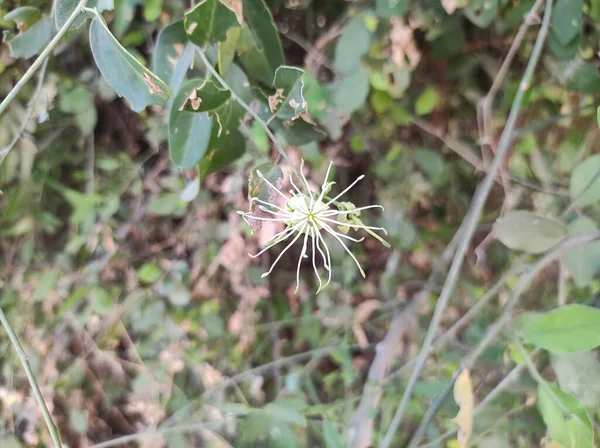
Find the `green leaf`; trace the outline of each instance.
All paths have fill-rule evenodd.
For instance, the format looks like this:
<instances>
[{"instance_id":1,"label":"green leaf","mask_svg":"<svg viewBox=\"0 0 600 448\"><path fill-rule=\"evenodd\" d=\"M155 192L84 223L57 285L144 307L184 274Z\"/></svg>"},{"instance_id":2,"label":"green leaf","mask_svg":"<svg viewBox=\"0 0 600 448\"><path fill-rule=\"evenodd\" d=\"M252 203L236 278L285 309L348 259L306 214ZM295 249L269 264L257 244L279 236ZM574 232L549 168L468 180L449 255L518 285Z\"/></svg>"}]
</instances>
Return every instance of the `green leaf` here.
<instances>
[{"instance_id":1,"label":"green leaf","mask_svg":"<svg viewBox=\"0 0 600 448\"><path fill-rule=\"evenodd\" d=\"M15 58L29 58L39 53L46 45L50 41L52 33L52 24L50 19L46 15L42 15L39 20L19 34L15 35L9 31L4 31L4 40L9 46L11 56Z\"/></svg>"},{"instance_id":2,"label":"green leaf","mask_svg":"<svg viewBox=\"0 0 600 448\"><path fill-rule=\"evenodd\" d=\"M242 34L239 42L238 49L240 60L250 76L256 78L265 84L270 85L274 78L277 68L285 64L279 33L269 10L266 5L264 0L244 0L243 5L243 13L247 26L242 29Z\"/></svg>"},{"instance_id":3,"label":"green leaf","mask_svg":"<svg viewBox=\"0 0 600 448\"><path fill-rule=\"evenodd\" d=\"M138 60L122 47L109 30L103 18L99 14L92 22L90 28L90 46L97 65L107 83L116 91L119 96L124 97L130 102L133 110L139 112L149 105L154 104L163 105L172 93L171 89L157 76L141 64Z\"/></svg>"},{"instance_id":4,"label":"green leaf","mask_svg":"<svg viewBox=\"0 0 600 448\"><path fill-rule=\"evenodd\" d=\"M307 110L307 103L303 95L303 70L294 67L284 66L280 66L276 71L273 83L276 91L273 95L269 96L269 108L274 115L283 120L295 120L299 115Z\"/></svg>"},{"instance_id":5,"label":"green leaf","mask_svg":"<svg viewBox=\"0 0 600 448\"><path fill-rule=\"evenodd\" d=\"M574 72L569 78L567 82L567 89L584 94L594 94L600 92L600 76L597 68L594 63L586 62L579 65Z\"/></svg>"},{"instance_id":6,"label":"green leaf","mask_svg":"<svg viewBox=\"0 0 600 448\"><path fill-rule=\"evenodd\" d=\"M193 46L187 44L189 43L182 20L171 23L163 28L158 35L152 58L152 69L156 75L168 84L172 90L177 91L183 82L185 75L193 60L194 50Z\"/></svg>"},{"instance_id":7,"label":"green leaf","mask_svg":"<svg viewBox=\"0 0 600 448\"><path fill-rule=\"evenodd\" d=\"M344 445L342 437L337 429L330 420L323 416L323 434L326 448L342 448Z\"/></svg>"},{"instance_id":8,"label":"green leaf","mask_svg":"<svg viewBox=\"0 0 600 448\"><path fill-rule=\"evenodd\" d=\"M405 14L407 5L407 0L376 0L376 10L379 16L383 18L390 18L396 16L402 16Z\"/></svg>"},{"instance_id":9,"label":"green leaf","mask_svg":"<svg viewBox=\"0 0 600 448\"><path fill-rule=\"evenodd\" d=\"M55 17L56 27L58 29L62 28L79 3L80 0L57 0ZM94 8L101 12L107 10L114 10L114 0L89 0L86 6L89 8ZM81 14L70 27L73 28L78 28L85 20L88 14Z\"/></svg>"},{"instance_id":10,"label":"green leaf","mask_svg":"<svg viewBox=\"0 0 600 448\"><path fill-rule=\"evenodd\" d=\"M190 41L199 46L203 46L207 44L214 44L226 40L227 36L227 31L231 28L240 26L235 12L219 0L203 0L190 11L185 14L184 25Z\"/></svg>"},{"instance_id":11,"label":"green leaf","mask_svg":"<svg viewBox=\"0 0 600 448\"><path fill-rule=\"evenodd\" d=\"M426 115L432 112L438 104L440 100L439 96L436 89L432 87L428 87L418 98L415 104L415 113L418 115Z\"/></svg>"},{"instance_id":12,"label":"green leaf","mask_svg":"<svg viewBox=\"0 0 600 448\"><path fill-rule=\"evenodd\" d=\"M573 277L575 284L581 288L587 286L592 280L596 273L600 271L600 241L597 241L574 247L568 250L562 257L562 261ZM593 220L585 216L581 216L568 225L568 232L570 237L580 236L593 233L597 231L597 227Z\"/></svg>"},{"instance_id":13,"label":"green leaf","mask_svg":"<svg viewBox=\"0 0 600 448\"><path fill-rule=\"evenodd\" d=\"M178 109L190 112L195 112L199 113L204 112L211 112L215 111L225 104L231 97L231 91L224 89L213 77L205 80L197 81L195 87L191 89L188 97Z\"/></svg>"},{"instance_id":14,"label":"green leaf","mask_svg":"<svg viewBox=\"0 0 600 448\"><path fill-rule=\"evenodd\" d=\"M575 399L552 384L545 383L538 385L538 408L548 429L551 438L566 447L589 448L593 448L593 443L594 435L590 420L585 411Z\"/></svg>"},{"instance_id":15,"label":"green leaf","mask_svg":"<svg viewBox=\"0 0 600 448\"><path fill-rule=\"evenodd\" d=\"M58 104L59 108L62 112L76 114L82 113L91 108L94 108L94 94L86 87L82 85L78 85L72 89L58 96Z\"/></svg>"},{"instance_id":16,"label":"green leaf","mask_svg":"<svg viewBox=\"0 0 600 448\"><path fill-rule=\"evenodd\" d=\"M472 23L481 28L487 28L495 19L498 13L498 0L472 0L464 10L464 14Z\"/></svg>"},{"instance_id":17,"label":"green leaf","mask_svg":"<svg viewBox=\"0 0 600 448\"><path fill-rule=\"evenodd\" d=\"M564 47L575 38L580 32L583 13L583 0L557 0L554 6L551 21L551 33Z\"/></svg>"},{"instance_id":18,"label":"green leaf","mask_svg":"<svg viewBox=\"0 0 600 448\"><path fill-rule=\"evenodd\" d=\"M326 136L323 132L316 128L313 124L309 123L302 119L298 119L293 121L283 122L279 120L274 120L271 124L272 128L280 134L289 146L303 146L309 143L317 141L323 141Z\"/></svg>"},{"instance_id":19,"label":"green leaf","mask_svg":"<svg viewBox=\"0 0 600 448\"><path fill-rule=\"evenodd\" d=\"M547 39L547 44L548 48L553 55L559 60L564 61L569 61L574 58L577 54L579 50L579 46L581 41L581 33L564 46L552 32Z\"/></svg>"},{"instance_id":20,"label":"green leaf","mask_svg":"<svg viewBox=\"0 0 600 448\"><path fill-rule=\"evenodd\" d=\"M600 376L600 361L592 350L583 352L552 354L551 358L552 366L556 374L557 379L561 389L575 397L585 408L592 408L600 405L600 382L597 381Z\"/></svg>"},{"instance_id":21,"label":"green leaf","mask_svg":"<svg viewBox=\"0 0 600 448\"><path fill-rule=\"evenodd\" d=\"M188 112L180 108L187 101L190 95L202 81L201 79L193 79L184 84L175 97L170 113L169 120L168 133L169 151L171 159L176 166L181 169L192 169L201 159L207 150L210 139L213 119L205 113Z\"/></svg>"},{"instance_id":22,"label":"green leaf","mask_svg":"<svg viewBox=\"0 0 600 448\"><path fill-rule=\"evenodd\" d=\"M361 68L361 62L362 58L368 51L371 44L372 34L367 27L365 19L368 13L366 12L351 19L348 23L344 31L336 43L333 63L336 71L342 74L349 75L356 70Z\"/></svg>"},{"instance_id":23,"label":"green leaf","mask_svg":"<svg viewBox=\"0 0 600 448\"><path fill-rule=\"evenodd\" d=\"M494 224L493 229L497 239L501 241L504 245L513 250L521 250L526 252L535 254L544 252L552 247L562 240L567 233L567 228L562 222L555 220L538 216L528 211L520 210L513 210L498 219Z\"/></svg>"},{"instance_id":24,"label":"green leaf","mask_svg":"<svg viewBox=\"0 0 600 448\"><path fill-rule=\"evenodd\" d=\"M575 352L589 350L600 345L600 309L584 305L575 304L564 306L544 314L529 322L522 329L521 336L528 342L554 352Z\"/></svg>"},{"instance_id":25,"label":"green leaf","mask_svg":"<svg viewBox=\"0 0 600 448\"><path fill-rule=\"evenodd\" d=\"M261 414L266 415L278 422L290 424L299 426L303 428L307 427L307 420L305 416L292 407L277 403L276 401L268 404L262 409L258 411Z\"/></svg>"},{"instance_id":26,"label":"green leaf","mask_svg":"<svg viewBox=\"0 0 600 448\"><path fill-rule=\"evenodd\" d=\"M583 207L597 203L600 199L600 155L594 155L586 159L575 167L571 173L570 186L570 195L574 205L578 207Z\"/></svg>"},{"instance_id":27,"label":"green leaf","mask_svg":"<svg viewBox=\"0 0 600 448\"><path fill-rule=\"evenodd\" d=\"M143 13L144 19L148 22L152 22L158 19L162 11L163 5L163 0L146 0L144 4Z\"/></svg>"},{"instance_id":28,"label":"green leaf","mask_svg":"<svg viewBox=\"0 0 600 448\"><path fill-rule=\"evenodd\" d=\"M149 263L145 263L138 269L137 273L139 281L146 284L150 284L155 282L159 279L161 275L161 271L159 267L155 264Z\"/></svg>"},{"instance_id":29,"label":"green leaf","mask_svg":"<svg viewBox=\"0 0 600 448\"><path fill-rule=\"evenodd\" d=\"M338 109L345 114L350 115L363 106L369 94L370 87L367 68L361 66L352 73L343 77L333 92L333 102Z\"/></svg>"},{"instance_id":30,"label":"green leaf","mask_svg":"<svg viewBox=\"0 0 600 448\"><path fill-rule=\"evenodd\" d=\"M235 53L241 33L241 28L236 27L228 29L226 40L218 43L218 69L221 76L226 76L232 64L235 57Z\"/></svg>"},{"instance_id":31,"label":"green leaf","mask_svg":"<svg viewBox=\"0 0 600 448\"><path fill-rule=\"evenodd\" d=\"M31 26L41 19L43 14L41 10L35 7L29 6L22 6L24 7L19 7L11 11L4 16L4 20L9 21L15 22L15 23L20 31L24 31Z\"/></svg>"}]
</instances>

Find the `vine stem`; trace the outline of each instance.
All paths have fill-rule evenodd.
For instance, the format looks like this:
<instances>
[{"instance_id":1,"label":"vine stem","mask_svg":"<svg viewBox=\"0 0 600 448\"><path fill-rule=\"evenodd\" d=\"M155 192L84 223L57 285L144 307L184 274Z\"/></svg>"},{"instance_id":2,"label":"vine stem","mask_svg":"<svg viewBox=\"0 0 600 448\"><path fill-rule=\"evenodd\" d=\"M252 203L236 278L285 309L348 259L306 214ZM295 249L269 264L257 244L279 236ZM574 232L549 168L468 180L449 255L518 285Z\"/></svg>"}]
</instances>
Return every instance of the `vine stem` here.
<instances>
[{"instance_id":1,"label":"vine stem","mask_svg":"<svg viewBox=\"0 0 600 448\"><path fill-rule=\"evenodd\" d=\"M28 360L28 357L21 345L17 336L9 322L2 309L0 307L0 321L5 329L20 360L42 414L46 425L55 447L57 448L61 448L60 436L58 430L53 421L49 411L46 405L39 386Z\"/></svg>"},{"instance_id":2,"label":"vine stem","mask_svg":"<svg viewBox=\"0 0 600 448\"><path fill-rule=\"evenodd\" d=\"M38 57L1 103L0 104L0 116L5 112L9 105L28 81L32 78L35 73L42 65L69 29L72 24L83 11L88 1L89 0L81 0L75 9L61 28L47 46Z\"/></svg>"},{"instance_id":3,"label":"vine stem","mask_svg":"<svg viewBox=\"0 0 600 448\"><path fill-rule=\"evenodd\" d=\"M284 158L290 166L297 177L300 177L298 172L270 129L268 125L248 104L239 97L222 77L218 73L210 62L201 48L197 47L197 51L204 64L207 69L219 82L222 86L231 92L231 97L247 111L249 115L261 125L275 146L279 153L278 159L275 163L276 165L280 157Z\"/></svg>"},{"instance_id":4,"label":"vine stem","mask_svg":"<svg viewBox=\"0 0 600 448\"><path fill-rule=\"evenodd\" d=\"M540 57L545 41L548 32L552 7L552 0L547 0L542 24L524 74L514 100L494 158L487 174L477 189L470 208L465 218L463 230L459 244L441 293L435 307L434 313L412 372L401 400L383 440L379 448L389 448L401 421L419 376L423 368L443 313L454 290L469 246L475 231L479 217L491 190L495 178L509 149L513 133L523 100Z\"/></svg>"}]
</instances>

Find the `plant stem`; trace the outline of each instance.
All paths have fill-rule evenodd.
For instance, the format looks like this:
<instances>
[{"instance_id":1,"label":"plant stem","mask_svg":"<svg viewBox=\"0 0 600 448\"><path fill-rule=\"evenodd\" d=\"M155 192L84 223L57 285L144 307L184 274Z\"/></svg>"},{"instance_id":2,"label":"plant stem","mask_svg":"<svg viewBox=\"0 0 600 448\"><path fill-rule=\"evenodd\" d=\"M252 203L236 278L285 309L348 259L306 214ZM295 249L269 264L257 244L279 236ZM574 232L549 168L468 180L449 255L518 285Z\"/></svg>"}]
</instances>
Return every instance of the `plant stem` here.
<instances>
[{"instance_id":1,"label":"plant stem","mask_svg":"<svg viewBox=\"0 0 600 448\"><path fill-rule=\"evenodd\" d=\"M30 119L36 102L42 89L48 62L47 58L43 63L39 74L38 81L35 92L33 94L30 100L20 127L15 133L12 140L0 151L0 164L2 163L10 151L18 141L20 137L25 130Z\"/></svg>"},{"instance_id":2,"label":"plant stem","mask_svg":"<svg viewBox=\"0 0 600 448\"><path fill-rule=\"evenodd\" d=\"M486 176L481 183L478 188L464 222L463 232L447 278L435 308L433 316L417 359L416 364L391 423L380 446L382 448L389 448L401 421L421 371L430 352L431 345L443 313L455 288L464 259L477 225L478 220L492 187L495 177L503 162L512 141L512 136L525 94L528 88L542 51L549 26L552 7L552 0L546 0L546 7L542 24L531 55L511 108L506 125L502 133L494 159Z\"/></svg>"},{"instance_id":3,"label":"plant stem","mask_svg":"<svg viewBox=\"0 0 600 448\"><path fill-rule=\"evenodd\" d=\"M0 104L0 116L4 113L11 102L15 98L26 83L32 78L35 73L42 65L69 29L72 24L83 11L88 1L89 0L81 0L75 9L61 28L23 76Z\"/></svg>"},{"instance_id":4,"label":"plant stem","mask_svg":"<svg viewBox=\"0 0 600 448\"><path fill-rule=\"evenodd\" d=\"M47 407L32 369L28 361L28 357L23 349L17 336L1 308L0 309L0 321L5 329L18 356L25 372L39 407L41 411L47 427L55 447L57 448L61 448L60 436Z\"/></svg>"},{"instance_id":5,"label":"plant stem","mask_svg":"<svg viewBox=\"0 0 600 448\"><path fill-rule=\"evenodd\" d=\"M222 86L231 92L231 97L241 106L247 111L249 115L261 125L275 146L279 153L279 157L283 157L288 163L296 175L296 176L300 177L298 172L283 149L276 140L276 138L265 121L261 119L259 115L244 101L239 97L222 77L218 73L208 59L201 48L197 47L197 51L204 64L207 69L219 82ZM275 163L277 165L277 159Z\"/></svg>"}]
</instances>

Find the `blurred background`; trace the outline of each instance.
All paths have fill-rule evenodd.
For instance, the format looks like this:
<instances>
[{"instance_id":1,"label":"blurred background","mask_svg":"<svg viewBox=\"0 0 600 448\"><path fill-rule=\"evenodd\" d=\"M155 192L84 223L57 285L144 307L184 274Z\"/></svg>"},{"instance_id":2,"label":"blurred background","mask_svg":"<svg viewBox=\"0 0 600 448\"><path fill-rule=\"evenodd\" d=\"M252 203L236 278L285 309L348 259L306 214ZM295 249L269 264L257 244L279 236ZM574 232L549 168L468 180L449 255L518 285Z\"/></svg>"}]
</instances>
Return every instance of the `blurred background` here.
<instances>
[{"instance_id":1,"label":"blurred background","mask_svg":"<svg viewBox=\"0 0 600 448\"><path fill-rule=\"evenodd\" d=\"M294 293L299 244L266 279L261 277L277 256L277 249L255 260L250 258L274 232L268 225L253 235L235 211L248 209L248 177L252 168L278 156L261 125L249 120L244 126L245 152L235 161L203 178L196 192L197 173L177 169L169 159L165 108L153 106L138 114L102 80L88 46L88 24L69 32L50 59L43 80L35 76L0 119L0 149L9 145L28 113L32 117L0 167L0 305L19 336L66 446L179 447L345 447L354 417L373 420L372 447L381 440L400 401L410 369L406 364L417 354L445 275L438 276L415 306L414 295L421 291L462 221L476 187L488 167L537 34L543 7L523 30L523 40L485 118L481 106L533 2L524 0L364 0L360 1L268 0L283 46L286 63L306 70L305 92L311 116L324 135L306 144L283 146L295 166L304 158L311 183L321 185L329 161L333 161L337 192L363 173L367 177L348 194L356 205L382 204L386 211L361 214L364 223L386 227L391 250L370 237L351 247L368 275L364 280L341 246L332 243L333 282L319 294L309 261L302 266L299 293ZM569 203L569 174L584 157L598 152L599 131L596 116L600 81L598 56L600 1L556 1L554 17L541 60L525 98L508 157L485 208L457 288L442 319L441 332L449 328L482 297L518 257L505 247L486 238L502 208L525 208L556 217ZM508 284L429 358L392 446L404 446L468 352L495 320L513 282ZM546 426L535 405L536 382L525 373L478 415L471 442L480 447L534 447L546 434ZM0 330L0 447L52 446L23 370L5 332ZM150 67L158 31L183 15L189 3L170 0L116 0L114 10L103 13L110 28L125 48ZM471 373L477 402L487 396L520 361L507 340L500 338L488 347ZM395 315L414 305L385 363L381 393L366 414L359 410L378 343L383 340ZM459 406L449 397L427 428L420 446L459 447L453 420ZM555 263L541 273L519 305L525 310L543 309L555 303L560 267ZM0 96L4 97L32 63L0 45ZM1 18L16 7L30 5L50 14L51 1L3 1L0 5L0 28L16 33L15 23ZM591 277L587 283L565 283L571 300L584 300L600 291L600 283ZM597 416L600 388L591 385L591 406ZM597 358L591 357L584 371L600 373ZM38 87L40 94L31 111L27 103ZM598 222L598 206L589 215Z\"/></svg>"}]
</instances>

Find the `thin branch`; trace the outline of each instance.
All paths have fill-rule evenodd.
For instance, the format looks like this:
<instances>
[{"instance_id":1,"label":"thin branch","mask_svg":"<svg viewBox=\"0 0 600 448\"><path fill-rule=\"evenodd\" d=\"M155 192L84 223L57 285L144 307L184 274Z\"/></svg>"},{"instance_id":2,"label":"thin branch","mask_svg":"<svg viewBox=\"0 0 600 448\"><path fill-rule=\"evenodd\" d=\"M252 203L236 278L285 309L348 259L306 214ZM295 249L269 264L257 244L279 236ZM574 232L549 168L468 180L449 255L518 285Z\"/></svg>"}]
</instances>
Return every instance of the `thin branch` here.
<instances>
[{"instance_id":1,"label":"thin branch","mask_svg":"<svg viewBox=\"0 0 600 448\"><path fill-rule=\"evenodd\" d=\"M389 448L401 421L419 376L430 350L439 323L450 298L455 288L465 257L468 248L475 231L479 217L489 194L496 175L502 164L512 141L512 136L525 94L528 88L542 51L549 26L552 4L552 0L546 0L546 7L542 25L539 32L530 58L513 103L506 125L499 142L498 149L488 172L478 188L464 222L462 237L441 294L437 302L432 319L417 359L415 368L409 380L402 398L386 434L381 444L381 448Z\"/></svg>"},{"instance_id":2,"label":"thin branch","mask_svg":"<svg viewBox=\"0 0 600 448\"><path fill-rule=\"evenodd\" d=\"M480 342L462 361L460 370L465 369L471 369L481 354L486 350L488 346L495 342L503 329L511 320L513 316L513 311L521 296L529 286L533 280L540 272L570 249L600 239L600 232L568 239L565 242L544 255L525 272L514 288L512 293L507 301L501 316L494 324L490 326ZM455 373L451 382L453 382L457 376Z\"/></svg>"},{"instance_id":3,"label":"thin branch","mask_svg":"<svg viewBox=\"0 0 600 448\"><path fill-rule=\"evenodd\" d=\"M219 82L222 86L231 92L231 97L242 107L246 110L248 114L262 126L266 133L273 143L279 153L279 157L283 157L288 163L296 175L296 176L300 177L295 167L281 146L265 121L244 101L235 93L224 79L218 73L208 59L201 48L197 47L197 52L207 69ZM275 163L277 165L277 159Z\"/></svg>"},{"instance_id":4,"label":"thin branch","mask_svg":"<svg viewBox=\"0 0 600 448\"><path fill-rule=\"evenodd\" d=\"M169 433L178 432L182 433L189 432L200 432L203 430L210 428L215 425L209 425L202 423L197 423L195 424L186 424L163 428L151 429L128 435L119 437L108 441L96 444L90 446L90 448L106 448L116 446L122 446L127 443L141 439L145 437L155 437Z\"/></svg>"},{"instance_id":5,"label":"thin branch","mask_svg":"<svg viewBox=\"0 0 600 448\"><path fill-rule=\"evenodd\" d=\"M11 102L15 98L26 83L32 78L35 73L42 65L69 29L72 24L83 11L88 1L89 0L81 0L75 9L61 28L23 76L0 104L0 116L5 112Z\"/></svg>"},{"instance_id":6,"label":"thin branch","mask_svg":"<svg viewBox=\"0 0 600 448\"><path fill-rule=\"evenodd\" d=\"M36 400L41 411L55 448L61 448L61 443L58 430L53 421L50 413L46 405L40 388L28 360L28 356L23 349L17 336L10 324L2 309L0 307L0 321L8 335L13 346L19 358L29 382Z\"/></svg>"},{"instance_id":7,"label":"thin branch","mask_svg":"<svg viewBox=\"0 0 600 448\"><path fill-rule=\"evenodd\" d=\"M45 78L45 74L49 58L46 58L43 62L38 78L36 88L28 104L25 115L19 128L16 130L12 140L0 151L0 164L2 163L10 151L18 141L25 130L33 112L36 103L43 86L43 82Z\"/></svg>"},{"instance_id":8,"label":"thin branch","mask_svg":"<svg viewBox=\"0 0 600 448\"><path fill-rule=\"evenodd\" d=\"M353 418L348 428L348 446L359 448L371 446L374 417L369 415L371 411L378 408L382 393L382 387L386 384L385 377L390 363L394 358L398 348L398 343L402 335L412 330L415 320L415 312L427 298L428 293L434 290L444 270L451 260L460 239L462 227L460 227L442 254L424 286L412 299L408 307L393 320L385 337L376 347L376 355L369 370L367 381L364 386L360 402Z\"/></svg>"}]
</instances>

